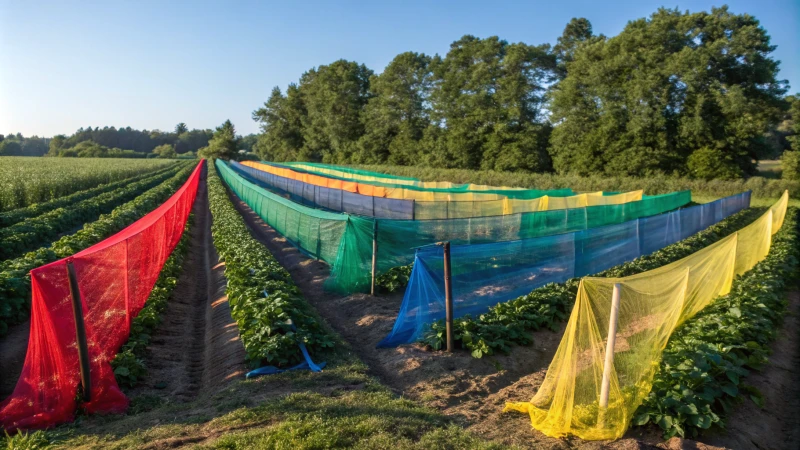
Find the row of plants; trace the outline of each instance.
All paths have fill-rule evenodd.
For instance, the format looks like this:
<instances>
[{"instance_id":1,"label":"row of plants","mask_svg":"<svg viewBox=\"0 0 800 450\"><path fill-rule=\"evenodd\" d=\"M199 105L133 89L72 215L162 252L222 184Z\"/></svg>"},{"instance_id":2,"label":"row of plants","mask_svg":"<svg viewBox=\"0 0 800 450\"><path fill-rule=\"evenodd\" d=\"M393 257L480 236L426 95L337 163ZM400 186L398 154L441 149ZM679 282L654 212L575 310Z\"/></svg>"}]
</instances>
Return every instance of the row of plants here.
<instances>
[{"instance_id":1,"label":"row of plants","mask_svg":"<svg viewBox=\"0 0 800 450\"><path fill-rule=\"evenodd\" d=\"M97 158L38 158L1 156L0 161L0 212L47 201L100 185L131 177L144 171L148 171L173 164L173 162L165 160L144 160Z\"/></svg>"},{"instance_id":2,"label":"row of plants","mask_svg":"<svg viewBox=\"0 0 800 450\"><path fill-rule=\"evenodd\" d=\"M22 322L29 317L31 288L29 273L32 269L71 255L101 241L126 227L156 208L172 195L188 178L194 167L188 165L173 176L128 202L116 208L109 214L101 215L99 219L86 225L74 234L63 236L49 246L40 248L21 257L0 262L0 336L5 335L9 326Z\"/></svg>"},{"instance_id":3,"label":"row of plants","mask_svg":"<svg viewBox=\"0 0 800 450\"><path fill-rule=\"evenodd\" d=\"M796 284L800 249L797 226L797 208L789 208L782 229L773 236L772 246L766 258L734 281L730 293L718 299L676 329L666 346L650 393L634 416L634 425L657 424L666 438L689 435L694 436L713 426L724 427L726 415L735 403L749 397L758 407L763 407L763 397L757 390L743 381L751 370L758 370L763 367L770 352L769 344L776 338L781 322L787 311L786 291Z\"/></svg>"},{"instance_id":4,"label":"row of plants","mask_svg":"<svg viewBox=\"0 0 800 450\"><path fill-rule=\"evenodd\" d=\"M533 290L528 294L492 307L488 312L477 317L465 316L454 320L454 340L456 344L471 351L472 355L477 358L499 352L507 353L512 345L530 345L532 337L530 332L546 328L557 330L559 324L568 318L576 297L580 278L574 278L562 283L551 283ZM655 269L683 258L712 244L749 224L763 213L764 208L750 208L731 216L716 224L686 239L649 254L594 275L598 277L624 277ZM444 319L432 324L430 329L424 335L421 341L435 349L442 348L446 339Z\"/></svg>"},{"instance_id":5,"label":"row of plants","mask_svg":"<svg viewBox=\"0 0 800 450\"><path fill-rule=\"evenodd\" d=\"M723 197L752 189L754 197L778 198L785 190L789 190L792 197L800 196L800 181L771 179L758 176L745 179L727 181L716 179L708 181L696 179L662 176L652 176L644 178L630 177L610 177L602 175L583 176L567 174L492 171L488 170L448 169L411 166L372 165L356 165L357 168L402 176L413 177L425 181L437 181L446 180L456 183L469 183L499 186L508 186L544 189L553 189L569 187L577 191L628 191L642 189L648 194L660 194L683 190L691 190L695 196Z\"/></svg>"},{"instance_id":6,"label":"row of plants","mask_svg":"<svg viewBox=\"0 0 800 450\"><path fill-rule=\"evenodd\" d=\"M132 387L147 374L147 368L145 362L145 355L152 336L162 319L162 314L166 309L169 298L178 281L184 261L189 249L190 231L194 216L190 215L183 232L181 239L165 263L154 286L147 299L144 306L131 322L129 338L111 362L117 383L121 386Z\"/></svg>"},{"instance_id":7,"label":"row of plants","mask_svg":"<svg viewBox=\"0 0 800 450\"><path fill-rule=\"evenodd\" d=\"M294 284L289 274L266 248L252 237L247 226L228 196L227 191L212 162L209 162L208 183L209 206L213 217L212 226L212 238L221 260L225 261L226 291L233 318L238 324L242 341L251 367L258 367L265 364L285 367L303 360L298 344L303 342L311 352L334 346L334 338L320 324L317 317Z\"/></svg>"},{"instance_id":8,"label":"row of plants","mask_svg":"<svg viewBox=\"0 0 800 450\"><path fill-rule=\"evenodd\" d=\"M0 228L9 226L27 219L39 216L48 212L59 208L68 207L76 203L99 195L139 181L157 174L172 170L175 167L171 165L166 167L156 166L142 173L116 181L114 181L91 188L79 191L69 195L44 202L4 212L0 212Z\"/></svg>"},{"instance_id":9,"label":"row of plants","mask_svg":"<svg viewBox=\"0 0 800 450\"><path fill-rule=\"evenodd\" d=\"M171 170L156 174L139 181L121 186L112 191L104 193L23 221L8 227L0 229L0 260L14 258L39 247L56 239L60 234L84 223L96 220L101 214L108 213L116 207L130 200L174 175L180 169L176 167Z\"/></svg>"}]
</instances>

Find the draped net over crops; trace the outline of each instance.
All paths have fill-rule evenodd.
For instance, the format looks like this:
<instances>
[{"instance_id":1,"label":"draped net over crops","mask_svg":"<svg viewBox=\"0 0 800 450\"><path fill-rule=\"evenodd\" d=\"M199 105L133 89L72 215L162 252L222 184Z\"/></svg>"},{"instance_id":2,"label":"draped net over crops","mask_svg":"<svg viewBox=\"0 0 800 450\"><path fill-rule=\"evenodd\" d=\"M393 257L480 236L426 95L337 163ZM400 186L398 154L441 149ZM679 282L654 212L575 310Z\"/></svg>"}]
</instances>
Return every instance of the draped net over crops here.
<instances>
[{"instance_id":1,"label":"draped net over crops","mask_svg":"<svg viewBox=\"0 0 800 450\"><path fill-rule=\"evenodd\" d=\"M310 207L380 218L418 220L477 217L550 210L577 208L592 206L618 204L641 200L643 196L642 190L616 194L606 194L602 192L580 194L563 197L555 197L544 195L529 199L512 199L491 193L492 197L503 197L496 200L418 200L365 195L344 189L341 181L337 180L329 184L336 187L323 186L276 174L266 165L254 166L231 162L230 166L247 180L270 191L289 196L291 200ZM326 178L319 178L325 180L332 181Z\"/></svg>"},{"instance_id":2,"label":"draped net over crops","mask_svg":"<svg viewBox=\"0 0 800 450\"><path fill-rule=\"evenodd\" d=\"M525 199L539 198L545 195L556 196L570 196L574 194L571 189L546 190L511 188L502 188L475 190L460 188L441 188L410 186L387 181L366 181L328 175L281 165L276 163L244 161L243 165L254 168L287 178L293 179L320 186L334 188L369 196L422 201L476 201L501 200L506 198Z\"/></svg>"},{"instance_id":3,"label":"draped net over crops","mask_svg":"<svg viewBox=\"0 0 800 450\"><path fill-rule=\"evenodd\" d=\"M451 246L451 275L454 312L454 317L483 314L492 306L528 294L531 290L552 282L563 282L571 278L594 274L652 252L690 236L749 206L750 191L709 203L617 224L538 238L494 243ZM443 248L439 246L425 246L417 250L413 269L396 322L391 333L380 343L379 347L390 347L419 340L431 323L445 318L445 297L443 263Z\"/></svg>"},{"instance_id":4,"label":"draped net over crops","mask_svg":"<svg viewBox=\"0 0 800 450\"><path fill-rule=\"evenodd\" d=\"M90 388L91 400L82 406L89 412L124 412L129 402L117 385L110 362L129 336L131 321L143 307L168 257L180 240L195 198L203 162L201 161L185 184L162 205L120 232L72 256L31 270L32 295L30 337L23 371L12 395L0 405L0 422L5 429L45 427L71 420L74 416L76 394L80 378L76 333L67 270L67 261L71 261L76 271L82 302L90 365L91 383Z\"/></svg>"},{"instance_id":5,"label":"draped net over crops","mask_svg":"<svg viewBox=\"0 0 800 450\"><path fill-rule=\"evenodd\" d=\"M777 203L756 221L737 232L681 260L654 270L623 278L585 278L581 281L576 301L564 335L547 372L544 382L530 402L509 403L505 409L528 413L535 428L550 436L559 437L570 434L589 440L615 439L623 436L634 412L648 394L663 351L673 330L718 297L728 293L735 277L751 269L766 256L770 248L772 235L781 228L786 212L789 197L787 191ZM613 286L619 284L621 292L607 408L601 408L599 404L611 310Z\"/></svg>"},{"instance_id":6,"label":"draped net over crops","mask_svg":"<svg viewBox=\"0 0 800 450\"><path fill-rule=\"evenodd\" d=\"M378 273L413 262L414 248L444 240L457 244L469 244L508 241L564 233L623 222L676 209L691 201L691 192L685 191L649 197L642 200L622 204L473 218L429 220L401 220L379 219L318 210L298 204L266 190L245 179L223 162L218 160L217 167L222 178L239 197L266 222L308 255L324 260L332 266L331 275L325 285L330 289L345 292L363 291L369 288L371 267L373 236L377 237L377 267Z\"/></svg>"}]
</instances>

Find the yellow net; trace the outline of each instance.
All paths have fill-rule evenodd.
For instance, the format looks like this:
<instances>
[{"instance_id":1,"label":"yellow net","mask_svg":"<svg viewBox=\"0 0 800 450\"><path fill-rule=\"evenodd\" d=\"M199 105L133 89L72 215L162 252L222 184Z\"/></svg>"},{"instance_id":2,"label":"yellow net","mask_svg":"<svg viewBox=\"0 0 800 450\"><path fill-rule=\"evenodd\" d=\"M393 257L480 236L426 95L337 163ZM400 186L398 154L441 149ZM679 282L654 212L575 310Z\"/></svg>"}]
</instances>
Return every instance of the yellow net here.
<instances>
[{"instance_id":1,"label":"yellow net","mask_svg":"<svg viewBox=\"0 0 800 450\"><path fill-rule=\"evenodd\" d=\"M388 174L375 174L371 175L369 172L356 170L349 168L317 163L291 162L293 163L282 163L299 169L306 170L328 175L352 179L356 181L373 182L383 182L387 181L387 177L391 177L391 182L395 184L399 184L428 189L450 189L455 188L475 191L486 190L524 190L524 188L504 186L495 186L472 184L460 184L444 181L422 181L401 177L393 177Z\"/></svg>"},{"instance_id":2,"label":"yellow net","mask_svg":"<svg viewBox=\"0 0 800 450\"><path fill-rule=\"evenodd\" d=\"M545 196L529 199L508 198L502 194L473 192L440 192L372 185L365 181L348 181L293 170L252 161L245 161L241 164L270 174L325 188L338 189L366 196L419 201L417 219L428 219L443 218L439 211L446 208L449 213L445 218L488 216L586 207L590 206L615 205L642 200L643 196L642 190L609 195L605 195L601 192L586 193L563 197ZM459 211L466 211L463 215L455 213ZM442 204L425 204L428 202L434 202ZM445 202L451 203L448 207Z\"/></svg>"},{"instance_id":3,"label":"yellow net","mask_svg":"<svg viewBox=\"0 0 800 450\"><path fill-rule=\"evenodd\" d=\"M663 351L673 330L721 295L728 294L734 277L749 270L766 256L770 248L772 235L782 226L788 203L788 191L779 201L752 224L706 248L678 261L658 269L623 278L585 278L581 280L576 301L563 337L540 388L530 402L508 403L504 410L514 410L529 414L534 428L552 437L574 435L587 440L619 439L626 430L635 411L648 394Z\"/></svg>"}]
</instances>

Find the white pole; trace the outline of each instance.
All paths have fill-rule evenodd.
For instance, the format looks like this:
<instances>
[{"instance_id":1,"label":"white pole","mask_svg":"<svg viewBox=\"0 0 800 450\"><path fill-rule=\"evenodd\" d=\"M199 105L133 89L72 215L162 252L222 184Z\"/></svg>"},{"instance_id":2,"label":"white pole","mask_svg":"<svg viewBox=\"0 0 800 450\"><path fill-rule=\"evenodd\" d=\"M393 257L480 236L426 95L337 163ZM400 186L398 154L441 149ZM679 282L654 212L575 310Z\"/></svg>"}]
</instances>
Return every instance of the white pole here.
<instances>
[{"instance_id":1,"label":"white pole","mask_svg":"<svg viewBox=\"0 0 800 450\"><path fill-rule=\"evenodd\" d=\"M607 343L604 366L599 405L601 409L606 409L608 406L611 372L613 363L615 343L619 310L621 284L615 283L613 287L612 300L610 315Z\"/></svg>"}]
</instances>

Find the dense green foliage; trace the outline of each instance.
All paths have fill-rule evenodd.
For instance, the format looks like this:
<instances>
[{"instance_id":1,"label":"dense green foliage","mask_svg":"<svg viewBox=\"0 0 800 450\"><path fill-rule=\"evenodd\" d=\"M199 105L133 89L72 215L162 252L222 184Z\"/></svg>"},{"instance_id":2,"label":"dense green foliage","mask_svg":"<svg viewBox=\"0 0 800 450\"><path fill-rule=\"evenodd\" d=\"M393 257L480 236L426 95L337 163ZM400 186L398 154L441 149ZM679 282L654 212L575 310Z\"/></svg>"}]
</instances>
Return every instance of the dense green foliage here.
<instances>
[{"instance_id":1,"label":"dense green foliage","mask_svg":"<svg viewBox=\"0 0 800 450\"><path fill-rule=\"evenodd\" d=\"M22 221L8 227L0 229L0 260L14 258L54 240L58 235L84 223L94 221L102 214L108 213L116 207L131 200L147 190L159 184L176 173L179 169L175 166L173 169L157 173L136 182L123 185L112 191L103 193Z\"/></svg>"},{"instance_id":2,"label":"dense green foliage","mask_svg":"<svg viewBox=\"0 0 800 450\"><path fill-rule=\"evenodd\" d=\"M144 172L167 166L172 163L168 161L127 160L119 159L59 160L46 158L36 159L13 157L0 157L0 211L24 207L37 203L44 202L103 184L134 176Z\"/></svg>"},{"instance_id":3,"label":"dense green foliage","mask_svg":"<svg viewBox=\"0 0 800 450\"><path fill-rule=\"evenodd\" d=\"M181 162L183 169L157 186L145 192L134 199L114 209L111 213L103 215L97 220L87 224L80 230L73 234L63 236L49 246L40 248L21 257L0 262L0 335L5 334L9 325L23 322L30 314L31 285L29 273L32 269L71 255L101 241L126 227L156 208L173 194L188 178L194 168L194 164Z\"/></svg>"},{"instance_id":4,"label":"dense green foliage","mask_svg":"<svg viewBox=\"0 0 800 450\"><path fill-rule=\"evenodd\" d=\"M6 136L0 135L0 156L41 156L47 153L50 139L45 138L41 138L37 136L27 137L23 137L21 133L11 134Z\"/></svg>"},{"instance_id":5,"label":"dense green foliage","mask_svg":"<svg viewBox=\"0 0 800 450\"><path fill-rule=\"evenodd\" d=\"M798 239L797 219L798 209L789 208L783 228L773 237L772 246L767 257L752 269L735 280L730 293L716 300L682 325L673 333L663 353L651 392L637 412L634 423L641 426L651 421L661 427L666 439L676 435L695 435L713 425L724 427L725 416L735 401L747 395L758 406L763 407L763 399L757 390L744 384L743 379L752 369L759 370L766 362L770 351L769 344L775 339L786 310L785 294L791 283L796 281L800 243Z\"/></svg>"},{"instance_id":6,"label":"dense green foliage","mask_svg":"<svg viewBox=\"0 0 800 450\"><path fill-rule=\"evenodd\" d=\"M649 17L631 21L617 37L595 36L587 19L572 19L555 46L512 43L493 37L482 39L467 35L452 43L445 57L406 52L395 57L380 75L359 63L342 60L307 71L283 93L276 87L263 107L252 114L263 130L254 149L264 159L277 161L300 160L345 164L391 164L470 169L647 176L680 174L705 179L732 179L755 174L754 160L777 156L785 138L779 126L790 103L784 98L786 83L776 79L779 63L770 57L775 48L757 20L748 14L736 15L724 7L707 12L692 13L662 8Z\"/></svg>"},{"instance_id":7,"label":"dense green foliage","mask_svg":"<svg viewBox=\"0 0 800 450\"><path fill-rule=\"evenodd\" d=\"M800 181L800 151L789 150L784 153L781 162L781 175L784 180Z\"/></svg>"},{"instance_id":8,"label":"dense green foliage","mask_svg":"<svg viewBox=\"0 0 800 450\"><path fill-rule=\"evenodd\" d=\"M76 156L68 151L85 142L98 146L113 149L123 149L145 154L152 153L155 148L161 145L168 144L173 146L177 153L194 152L207 145L212 134L212 130L189 130L185 123L180 123L176 127L174 132L165 132L157 130L137 130L130 127L123 128L107 127L102 128L96 127L79 128L72 136L59 135L55 136L50 140L47 154L51 156Z\"/></svg>"},{"instance_id":9,"label":"dense green foliage","mask_svg":"<svg viewBox=\"0 0 800 450\"><path fill-rule=\"evenodd\" d=\"M154 166L148 170L144 171L140 174L127 178L79 191L69 195L41 203L35 203L27 207L14 209L0 213L0 229L30 218L36 217L55 209L67 207L79 202L139 181L143 179L148 178L155 174L165 172L171 170L173 166Z\"/></svg>"},{"instance_id":10,"label":"dense green foliage","mask_svg":"<svg viewBox=\"0 0 800 450\"><path fill-rule=\"evenodd\" d=\"M226 289L232 317L238 324L241 338L251 365L255 367L265 364L284 366L302 361L298 343L303 342L311 352L334 346L333 337L323 328L287 272L266 248L252 237L243 219L230 200L222 181L216 172L213 163L209 163L208 187L209 205L213 217L212 228L213 241L221 259L225 262Z\"/></svg>"},{"instance_id":11,"label":"dense green foliage","mask_svg":"<svg viewBox=\"0 0 800 450\"><path fill-rule=\"evenodd\" d=\"M530 331L548 328L555 330L560 322L566 320L574 303L580 279L575 278L563 283L552 283L534 290L529 294L494 306L488 312L477 317L467 316L454 320L454 340L478 358L498 352L507 352L512 344L526 345L531 343ZM655 269L688 256L695 252L712 244L747 225L764 212L758 208L751 208L732 216L713 226L684 240L666 247L649 255L644 256L594 275L600 277L624 277ZM444 320L432 324L431 330L425 334L423 341L435 349L441 348L446 338Z\"/></svg>"},{"instance_id":12,"label":"dense green foliage","mask_svg":"<svg viewBox=\"0 0 800 450\"><path fill-rule=\"evenodd\" d=\"M518 172L483 171L460 169L436 169L412 166L359 165L358 168L404 176L414 177L426 181L446 180L458 183L470 183L500 186L509 186L542 189L556 189L568 187L580 192L589 191L628 191L644 189L645 193L652 195L691 189L693 196L718 198L735 194L751 189L755 198L777 198L788 189L792 198L800 197L800 182L789 180L776 180L759 177L752 177L746 180L714 180L708 181L663 176L637 177L616 177L597 175L584 177L572 174L538 174Z\"/></svg>"},{"instance_id":13,"label":"dense green foliage","mask_svg":"<svg viewBox=\"0 0 800 450\"><path fill-rule=\"evenodd\" d=\"M237 155L239 138L236 136L234 126L230 120L226 120L223 124L216 129L208 143L208 146L198 150L198 157L207 159L220 158L228 160L233 158Z\"/></svg>"},{"instance_id":14,"label":"dense green foliage","mask_svg":"<svg viewBox=\"0 0 800 450\"><path fill-rule=\"evenodd\" d=\"M131 150L125 150L118 148L109 148L96 143L92 141L83 141L71 148L58 150L55 154L50 153L49 156L69 157L92 158L147 158L149 153L138 152Z\"/></svg>"},{"instance_id":15,"label":"dense green foliage","mask_svg":"<svg viewBox=\"0 0 800 450\"><path fill-rule=\"evenodd\" d=\"M144 361L147 348L154 332L161 321L161 315L166 309L171 293L178 281L182 268L183 262L188 252L191 226L194 216L190 216L186 224L181 239L165 263L152 290L139 314L131 322L130 333L127 341L119 351L111 362L117 382L120 386L132 387L147 374L147 368Z\"/></svg>"}]
</instances>

